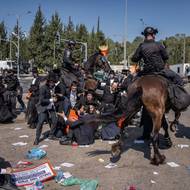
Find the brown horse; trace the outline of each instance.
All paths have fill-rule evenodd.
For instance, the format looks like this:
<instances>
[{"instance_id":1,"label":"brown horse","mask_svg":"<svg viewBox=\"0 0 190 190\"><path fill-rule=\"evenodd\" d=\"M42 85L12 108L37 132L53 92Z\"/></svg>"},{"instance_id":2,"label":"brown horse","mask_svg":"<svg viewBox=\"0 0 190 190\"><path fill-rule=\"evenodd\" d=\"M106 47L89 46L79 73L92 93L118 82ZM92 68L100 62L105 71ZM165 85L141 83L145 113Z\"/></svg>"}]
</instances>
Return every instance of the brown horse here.
<instances>
[{"instance_id":1,"label":"brown horse","mask_svg":"<svg viewBox=\"0 0 190 190\"><path fill-rule=\"evenodd\" d=\"M152 137L152 142L154 151L154 155L151 159L151 164L158 165L164 163L165 159L165 156L160 154L159 147L158 148L159 140L159 133L162 123L163 117L166 111L169 111L168 88L168 83L166 79L160 76L148 75L142 77L135 80L128 89L128 96L125 103L121 105L122 112L121 116L126 118L122 125L125 126L140 109L144 105L152 119L153 124ZM122 150L123 143L123 139L122 134L120 139L117 143L112 146L112 160L119 160ZM165 130L165 137L170 140L169 135L167 129L163 129ZM119 118L116 112L115 118ZM180 116L177 113L176 116ZM113 119L113 114L112 117Z\"/></svg>"}]
</instances>

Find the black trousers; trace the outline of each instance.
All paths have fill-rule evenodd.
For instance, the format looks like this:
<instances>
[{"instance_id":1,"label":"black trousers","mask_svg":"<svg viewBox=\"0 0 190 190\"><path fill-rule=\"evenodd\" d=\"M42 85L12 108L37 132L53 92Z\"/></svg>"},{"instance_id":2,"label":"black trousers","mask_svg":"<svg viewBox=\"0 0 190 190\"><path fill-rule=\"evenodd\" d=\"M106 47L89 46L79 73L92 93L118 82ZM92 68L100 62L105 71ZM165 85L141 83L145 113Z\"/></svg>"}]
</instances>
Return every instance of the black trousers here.
<instances>
[{"instance_id":1,"label":"black trousers","mask_svg":"<svg viewBox=\"0 0 190 190\"><path fill-rule=\"evenodd\" d=\"M55 111L53 110L48 110L44 112L41 112L38 117L38 122L36 128L36 140L39 140L41 135L44 122L48 120L50 125L50 132L49 136L54 136L55 134L57 122L57 116Z\"/></svg>"},{"instance_id":2,"label":"black trousers","mask_svg":"<svg viewBox=\"0 0 190 190\"><path fill-rule=\"evenodd\" d=\"M22 109L26 109L26 107L22 99L22 95L17 95L17 99L22 108Z\"/></svg>"}]
</instances>

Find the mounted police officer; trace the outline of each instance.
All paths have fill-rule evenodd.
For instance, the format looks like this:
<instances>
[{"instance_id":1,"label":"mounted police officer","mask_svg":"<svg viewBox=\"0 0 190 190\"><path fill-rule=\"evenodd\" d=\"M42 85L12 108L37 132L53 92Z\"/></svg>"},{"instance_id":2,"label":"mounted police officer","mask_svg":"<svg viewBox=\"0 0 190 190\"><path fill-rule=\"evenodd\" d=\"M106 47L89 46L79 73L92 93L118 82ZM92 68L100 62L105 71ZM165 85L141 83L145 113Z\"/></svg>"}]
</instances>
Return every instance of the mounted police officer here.
<instances>
[{"instance_id":1,"label":"mounted police officer","mask_svg":"<svg viewBox=\"0 0 190 190\"><path fill-rule=\"evenodd\" d=\"M71 40L68 42L68 46L69 47L65 48L64 52L63 63L62 68L66 68L67 69L71 72L76 69L75 63L74 63L75 61L72 55L72 53L75 47L76 43L75 41Z\"/></svg>"},{"instance_id":2,"label":"mounted police officer","mask_svg":"<svg viewBox=\"0 0 190 190\"><path fill-rule=\"evenodd\" d=\"M159 42L154 41L157 33L158 33L158 30L152 27L146 27L142 33L141 34L145 36L144 42L140 44L135 53L131 59L134 62L138 62L141 60L145 61L144 62L143 69L138 75L139 76L143 75L148 74L158 73L166 78L174 84L183 85L183 81L180 76L171 70L166 68L166 61L167 61L169 57L167 52L165 46Z\"/></svg>"}]
</instances>

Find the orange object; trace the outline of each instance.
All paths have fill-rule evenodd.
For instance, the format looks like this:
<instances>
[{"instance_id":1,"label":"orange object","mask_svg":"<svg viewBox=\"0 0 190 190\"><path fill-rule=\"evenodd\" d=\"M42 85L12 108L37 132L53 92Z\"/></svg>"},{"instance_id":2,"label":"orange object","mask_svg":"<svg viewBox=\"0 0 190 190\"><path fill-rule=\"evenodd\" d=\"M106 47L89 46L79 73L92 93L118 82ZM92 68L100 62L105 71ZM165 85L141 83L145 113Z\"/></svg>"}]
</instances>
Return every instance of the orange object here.
<instances>
[{"instance_id":1,"label":"orange object","mask_svg":"<svg viewBox=\"0 0 190 190\"><path fill-rule=\"evenodd\" d=\"M105 51L101 51L101 53L103 56L107 56L108 54L108 50L103 50Z\"/></svg>"},{"instance_id":2,"label":"orange object","mask_svg":"<svg viewBox=\"0 0 190 190\"><path fill-rule=\"evenodd\" d=\"M122 128L122 125L126 118L126 116L124 116L120 118L117 122L119 128Z\"/></svg>"},{"instance_id":3,"label":"orange object","mask_svg":"<svg viewBox=\"0 0 190 190\"><path fill-rule=\"evenodd\" d=\"M26 99L30 99L31 95L32 97L32 92L29 91L26 96Z\"/></svg>"},{"instance_id":4,"label":"orange object","mask_svg":"<svg viewBox=\"0 0 190 190\"><path fill-rule=\"evenodd\" d=\"M74 109L70 109L69 116L68 115L68 120L73 120L71 121L75 120L74 121L78 120L78 116L75 110ZM67 124L65 131L67 134L69 131L70 126L68 125Z\"/></svg>"}]
</instances>

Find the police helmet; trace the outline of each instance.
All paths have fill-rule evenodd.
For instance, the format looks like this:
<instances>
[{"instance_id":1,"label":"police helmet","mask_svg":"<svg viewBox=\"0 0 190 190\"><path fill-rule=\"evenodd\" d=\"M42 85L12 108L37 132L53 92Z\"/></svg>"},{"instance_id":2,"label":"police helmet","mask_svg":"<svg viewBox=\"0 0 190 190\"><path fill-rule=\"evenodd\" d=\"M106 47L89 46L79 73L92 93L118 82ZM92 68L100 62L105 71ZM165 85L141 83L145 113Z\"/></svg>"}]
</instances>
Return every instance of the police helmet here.
<instances>
[{"instance_id":1,"label":"police helmet","mask_svg":"<svg viewBox=\"0 0 190 190\"><path fill-rule=\"evenodd\" d=\"M142 33L141 34L145 36L146 38L146 36L155 34L155 36L158 32L159 31L155 28L151 27L146 27Z\"/></svg>"}]
</instances>

